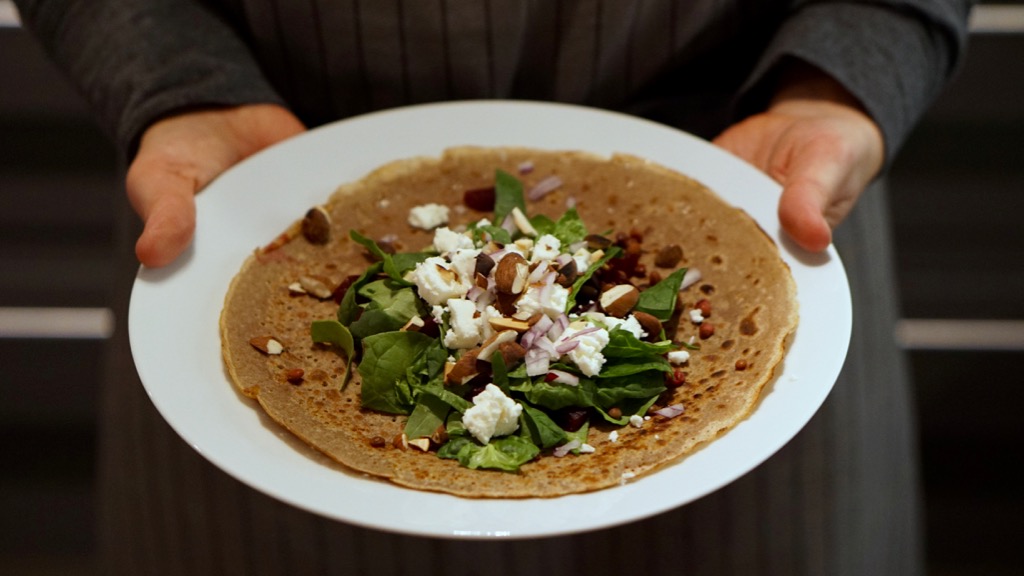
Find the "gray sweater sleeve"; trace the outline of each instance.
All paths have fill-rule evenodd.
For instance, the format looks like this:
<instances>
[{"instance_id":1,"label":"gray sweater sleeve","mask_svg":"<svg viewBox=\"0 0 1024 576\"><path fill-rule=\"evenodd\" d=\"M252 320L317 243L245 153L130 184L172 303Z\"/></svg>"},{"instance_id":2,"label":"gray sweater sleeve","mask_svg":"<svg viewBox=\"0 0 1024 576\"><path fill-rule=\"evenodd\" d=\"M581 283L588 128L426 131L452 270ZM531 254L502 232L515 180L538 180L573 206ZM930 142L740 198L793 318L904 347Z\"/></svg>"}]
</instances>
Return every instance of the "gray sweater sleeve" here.
<instances>
[{"instance_id":1,"label":"gray sweater sleeve","mask_svg":"<svg viewBox=\"0 0 1024 576\"><path fill-rule=\"evenodd\" d=\"M881 129L886 145L886 165L890 163L916 122L939 93L954 71L965 48L971 0L894 0L886 2L800 2L778 30L751 76L741 100L740 111L749 114L763 107L772 90L773 74L787 58L797 58L815 66L833 77L859 100Z\"/></svg>"},{"instance_id":2,"label":"gray sweater sleeve","mask_svg":"<svg viewBox=\"0 0 1024 576\"><path fill-rule=\"evenodd\" d=\"M200 3L175 0L91 0L87 2L64 0L15 0L24 24L41 42L51 57L70 77L97 114L101 124L129 157L133 155L142 131L155 120L176 110L199 105L229 105L245 103L282 103L281 98L267 82L249 50L233 30Z\"/></svg>"}]
</instances>

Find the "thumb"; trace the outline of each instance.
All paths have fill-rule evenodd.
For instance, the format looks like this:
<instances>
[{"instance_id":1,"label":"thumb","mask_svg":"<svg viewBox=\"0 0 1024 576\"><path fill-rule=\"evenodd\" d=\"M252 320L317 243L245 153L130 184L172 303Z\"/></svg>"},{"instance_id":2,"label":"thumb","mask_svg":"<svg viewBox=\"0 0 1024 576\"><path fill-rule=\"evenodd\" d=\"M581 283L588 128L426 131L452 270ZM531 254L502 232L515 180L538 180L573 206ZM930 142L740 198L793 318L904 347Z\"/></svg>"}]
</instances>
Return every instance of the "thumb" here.
<instances>
[{"instance_id":1,"label":"thumb","mask_svg":"<svg viewBox=\"0 0 1024 576\"><path fill-rule=\"evenodd\" d=\"M296 117L282 107L268 104L192 111L158 121L143 134L137 155L129 168L126 178L127 193L135 210L146 223L136 245L136 255L143 265L157 267L169 264L188 247L195 229L196 210L194 196L216 177L239 161L266 147L303 131L304 127Z\"/></svg>"},{"instance_id":2,"label":"thumb","mask_svg":"<svg viewBox=\"0 0 1024 576\"><path fill-rule=\"evenodd\" d=\"M193 174L189 174L189 168L175 164L141 150L139 155L129 169L126 181L129 197L134 208L146 224L135 246L136 255L142 264L149 267L159 267L169 264L187 248L194 232L196 214L194 196L207 182Z\"/></svg>"},{"instance_id":3,"label":"thumb","mask_svg":"<svg viewBox=\"0 0 1024 576\"><path fill-rule=\"evenodd\" d=\"M791 180L784 186L779 204L778 213L781 225L788 235L801 247L812 252L820 252L826 250L832 239L831 228L824 215L828 205L830 196L827 185L814 177L802 176Z\"/></svg>"},{"instance_id":4,"label":"thumb","mask_svg":"<svg viewBox=\"0 0 1024 576\"><path fill-rule=\"evenodd\" d=\"M778 212L782 227L798 245L813 252L826 250L832 239L831 224L840 222L852 205L853 199L847 189L850 174L842 154L837 154L833 147L801 147L792 154L790 167L779 179L783 187Z\"/></svg>"}]
</instances>

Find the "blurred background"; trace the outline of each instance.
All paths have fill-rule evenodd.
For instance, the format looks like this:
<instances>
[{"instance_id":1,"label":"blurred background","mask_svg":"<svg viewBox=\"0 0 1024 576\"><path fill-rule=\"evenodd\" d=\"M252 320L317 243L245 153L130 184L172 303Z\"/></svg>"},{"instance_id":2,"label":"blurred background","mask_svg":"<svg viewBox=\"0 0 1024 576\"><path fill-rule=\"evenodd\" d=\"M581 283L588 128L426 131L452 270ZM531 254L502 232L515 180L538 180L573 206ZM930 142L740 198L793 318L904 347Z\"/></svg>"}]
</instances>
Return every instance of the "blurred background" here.
<instances>
[{"instance_id":1,"label":"blurred background","mask_svg":"<svg viewBox=\"0 0 1024 576\"><path fill-rule=\"evenodd\" d=\"M1024 476L1012 462L1021 460L1024 435L1020 413L1024 400L1024 106L1024 1L1014 3L981 3L972 16L972 43L963 69L911 138L892 171L890 188L904 318L895 329L910 358L919 413L930 575L1024 575ZM116 154L77 96L19 25L11 2L0 0L0 455L0 574L93 575L94 469L98 387L103 374L105 345L113 330L114 256L120 232L115 216L123 207Z\"/></svg>"}]
</instances>

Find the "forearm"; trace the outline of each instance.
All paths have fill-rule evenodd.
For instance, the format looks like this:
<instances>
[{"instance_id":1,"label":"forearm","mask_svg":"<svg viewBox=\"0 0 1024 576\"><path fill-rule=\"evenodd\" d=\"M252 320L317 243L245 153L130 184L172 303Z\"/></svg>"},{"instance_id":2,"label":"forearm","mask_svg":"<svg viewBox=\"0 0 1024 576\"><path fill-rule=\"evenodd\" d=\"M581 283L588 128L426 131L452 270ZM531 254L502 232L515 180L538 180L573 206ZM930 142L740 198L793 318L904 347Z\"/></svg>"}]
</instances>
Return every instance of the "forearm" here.
<instances>
[{"instance_id":1,"label":"forearm","mask_svg":"<svg viewBox=\"0 0 1024 576\"><path fill-rule=\"evenodd\" d=\"M199 3L186 0L94 0L87 2L51 0L15 0L23 21L44 46L56 63L68 74L95 111L100 122L128 157L133 155L142 131L154 121L175 111L203 105L231 105L247 103L280 103L281 99L265 80L248 49L231 28Z\"/></svg>"},{"instance_id":2,"label":"forearm","mask_svg":"<svg viewBox=\"0 0 1024 576\"><path fill-rule=\"evenodd\" d=\"M780 86L787 86L782 75L795 61L806 63L826 73L842 86L879 126L885 140L885 164L890 163L911 129L948 80L964 49L969 1L952 1L928 4L926 10L917 8L910 2L895 6L877 2L869 3L843 2L802 3L781 26L747 85L740 111L747 114L764 110Z\"/></svg>"}]
</instances>

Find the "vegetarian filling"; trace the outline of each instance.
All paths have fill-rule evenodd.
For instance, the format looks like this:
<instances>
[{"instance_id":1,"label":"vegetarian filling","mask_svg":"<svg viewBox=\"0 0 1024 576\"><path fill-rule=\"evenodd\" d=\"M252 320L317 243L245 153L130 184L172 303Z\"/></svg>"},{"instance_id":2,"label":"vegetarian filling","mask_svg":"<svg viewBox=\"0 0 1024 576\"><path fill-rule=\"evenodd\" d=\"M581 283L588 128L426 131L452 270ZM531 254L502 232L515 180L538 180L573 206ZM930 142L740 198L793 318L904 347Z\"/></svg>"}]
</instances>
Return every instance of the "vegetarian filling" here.
<instances>
[{"instance_id":1,"label":"vegetarian filling","mask_svg":"<svg viewBox=\"0 0 1024 576\"><path fill-rule=\"evenodd\" d=\"M497 170L494 189L467 191L464 202L473 209L493 210L493 219L482 219L461 229L447 228L447 208L433 205L419 206L410 213L410 224L434 231L432 245L417 253L392 253L385 242L379 243L352 230L349 235L372 254L376 262L345 286L336 319L313 321L313 341L341 346L351 364L358 354L363 408L408 416L402 436L394 441L402 447L415 447L457 461L465 467L511 471L545 453L557 457L594 452L587 440L591 425L642 426L650 411L669 418L682 414L683 405L656 407L660 394L683 383L692 343L676 344L665 333L673 334L682 311L677 309L678 292L699 275L681 267L664 276L646 273L639 262L643 236L637 233L610 236L590 233L572 207L556 221L542 215L528 216L522 183L510 173ZM671 270L681 260L680 248L673 246L658 251L657 265ZM706 300L682 318L700 325L711 312ZM559 182L549 179L530 193L531 198L558 188ZM379 437L371 444L386 446Z\"/></svg>"}]
</instances>

